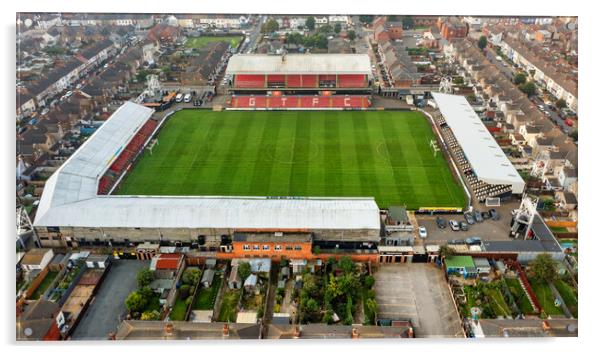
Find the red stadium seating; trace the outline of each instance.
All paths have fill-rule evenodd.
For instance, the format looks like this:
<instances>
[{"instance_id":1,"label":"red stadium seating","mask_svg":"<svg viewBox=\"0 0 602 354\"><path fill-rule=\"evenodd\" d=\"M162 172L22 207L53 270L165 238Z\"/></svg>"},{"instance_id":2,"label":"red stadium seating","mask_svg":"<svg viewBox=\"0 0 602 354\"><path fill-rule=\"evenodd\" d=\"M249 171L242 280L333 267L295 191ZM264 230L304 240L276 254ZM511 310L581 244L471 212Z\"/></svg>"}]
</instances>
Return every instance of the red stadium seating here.
<instances>
[{"instance_id":1,"label":"red stadium seating","mask_svg":"<svg viewBox=\"0 0 602 354\"><path fill-rule=\"evenodd\" d=\"M268 83L284 83L285 81L285 75L268 75L267 80Z\"/></svg>"},{"instance_id":2,"label":"red stadium seating","mask_svg":"<svg viewBox=\"0 0 602 354\"><path fill-rule=\"evenodd\" d=\"M301 78L301 87L308 88L318 87L317 86L318 81L316 75L302 75Z\"/></svg>"},{"instance_id":3,"label":"red stadium seating","mask_svg":"<svg viewBox=\"0 0 602 354\"><path fill-rule=\"evenodd\" d=\"M365 75L339 75L338 78L338 87L345 88L362 88L367 87L367 83L365 79Z\"/></svg>"},{"instance_id":4,"label":"red stadium seating","mask_svg":"<svg viewBox=\"0 0 602 354\"><path fill-rule=\"evenodd\" d=\"M288 75L287 78L287 87L297 88L302 87L301 79L301 75Z\"/></svg>"},{"instance_id":5,"label":"red stadium seating","mask_svg":"<svg viewBox=\"0 0 602 354\"><path fill-rule=\"evenodd\" d=\"M265 88L265 75L236 75L234 80L235 86L239 88Z\"/></svg>"},{"instance_id":6,"label":"red stadium seating","mask_svg":"<svg viewBox=\"0 0 602 354\"><path fill-rule=\"evenodd\" d=\"M136 155L143 147L145 142L151 135L159 123L155 120L149 119L138 131L124 149L120 153L110 166L106 174L99 180L98 191L99 194L107 194L115 181L116 180L109 175L111 174L117 176L121 175L126 167L131 163Z\"/></svg>"}]
</instances>

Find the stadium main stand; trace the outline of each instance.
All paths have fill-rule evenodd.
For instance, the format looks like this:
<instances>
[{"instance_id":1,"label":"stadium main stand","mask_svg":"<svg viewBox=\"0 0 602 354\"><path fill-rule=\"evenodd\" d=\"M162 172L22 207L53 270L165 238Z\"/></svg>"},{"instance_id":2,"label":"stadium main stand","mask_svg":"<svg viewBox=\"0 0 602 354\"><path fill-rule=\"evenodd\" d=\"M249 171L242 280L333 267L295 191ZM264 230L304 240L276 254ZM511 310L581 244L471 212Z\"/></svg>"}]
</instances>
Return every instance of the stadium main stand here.
<instances>
[{"instance_id":1,"label":"stadium main stand","mask_svg":"<svg viewBox=\"0 0 602 354\"><path fill-rule=\"evenodd\" d=\"M235 94L249 92L269 91L275 88L291 91L313 92L322 89L339 89L345 91L344 93L368 94L371 90L372 71L369 56L365 54L289 54L281 56L254 54L235 54L229 61L226 73L233 78L229 91ZM320 106L328 104L318 102Z\"/></svg>"},{"instance_id":2,"label":"stadium main stand","mask_svg":"<svg viewBox=\"0 0 602 354\"><path fill-rule=\"evenodd\" d=\"M230 108L255 109L301 109L305 108L324 109L365 109L371 106L370 96L366 95L345 95L323 96L314 96L292 95L275 97L277 96L249 95L237 95L232 97Z\"/></svg>"},{"instance_id":3,"label":"stadium main stand","mask_svg":"<svg viewBox=\"0 0 602 354\"><path fill-rule=\"evenodd\" d=\"M118 178L143 148L145 143L158 125L157 121L153 119L149 119L145 123L137 132L126 146L119 154L99 181L98 188L98 194L108 194L111 189Z\"/></svg>"}]
</instances>

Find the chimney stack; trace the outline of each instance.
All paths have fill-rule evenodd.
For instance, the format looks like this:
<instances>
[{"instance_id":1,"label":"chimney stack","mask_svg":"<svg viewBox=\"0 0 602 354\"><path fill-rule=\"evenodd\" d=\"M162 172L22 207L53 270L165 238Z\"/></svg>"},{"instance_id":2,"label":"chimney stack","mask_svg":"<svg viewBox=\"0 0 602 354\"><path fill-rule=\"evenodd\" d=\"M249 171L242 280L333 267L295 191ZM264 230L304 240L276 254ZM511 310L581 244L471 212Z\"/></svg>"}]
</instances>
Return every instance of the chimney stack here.
<instances>
[{"instance_id":1,"label":"chimney stack","mask_svg":"<svg viewBox=\"0 0 602 354\"><path fill-rule=\"evenodd\" d=\"M357 328L354 327L352 330L352 339L359 339L359 334Z\"/></svg>"},{"instance_id":2,"label":"chimney stack","mask_svg":"<svg viewBox=\"0 0 602 354\"><path fill-rule=\"evenodd\" d=\"M223 326L222 333L224 337L228 337L229 335L229 326L228 324L224 324Z\"/></svg>"}]
</instances>

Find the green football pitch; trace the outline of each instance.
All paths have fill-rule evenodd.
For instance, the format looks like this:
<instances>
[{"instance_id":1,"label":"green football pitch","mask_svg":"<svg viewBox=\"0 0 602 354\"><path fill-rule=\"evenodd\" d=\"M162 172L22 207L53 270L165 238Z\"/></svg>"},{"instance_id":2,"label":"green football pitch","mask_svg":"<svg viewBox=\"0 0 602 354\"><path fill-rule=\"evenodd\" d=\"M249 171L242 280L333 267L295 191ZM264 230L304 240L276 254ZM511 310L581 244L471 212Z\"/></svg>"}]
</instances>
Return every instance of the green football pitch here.
<instances>
[{"instance_id":1,"label":"green football pitch","mask_svg":"<svg viewBox=\"0 0 602 354\"><path fill-rule=\"evenodd\" d=\"M373 196L382 209L394 205L406 205L410 210L422 207L463 207L466 199L463 191L452 175L440 151L435 157L429 143L434 138L430 125L420 112L380 111L230 111L220 112L193 110L184 110L174 114L165 124L158 136L158 143L151 152L147 151L125 179L117 194L124 195L173 195L346 197Z\"/></svg>"}]
</instances>

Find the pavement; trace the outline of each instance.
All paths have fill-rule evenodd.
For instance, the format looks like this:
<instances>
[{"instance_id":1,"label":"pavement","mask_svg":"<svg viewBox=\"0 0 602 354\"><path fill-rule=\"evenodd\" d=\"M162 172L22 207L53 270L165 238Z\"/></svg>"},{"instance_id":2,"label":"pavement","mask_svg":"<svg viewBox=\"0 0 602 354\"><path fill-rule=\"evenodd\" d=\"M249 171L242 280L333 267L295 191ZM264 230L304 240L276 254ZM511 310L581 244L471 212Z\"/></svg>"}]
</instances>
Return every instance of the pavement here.
<instances>
[{"instance_id":1,"label":"pavement","mask_svg":"<svg viewBox=\"0 0 602 354\"><path fill-rule=\"evenodd\" d=\"M130 260L114 260L112 265L101 286L87 310L84 316L75 329L72 335L72 339L77 340L106 340L109 333L115 331L123 318L126 311L124 302L128 295L137 288L136 276L139 270L149 266L150 261Z\"/></svg>"},{"instance_id":2,"label":"pavement","mask_svg":"<svg viewBox=\"0 0 602 354\"><path fill-rule=\"evenodd\" d=\"M376 299L378 304L378 318L388 318L396 320L411 320L417 337L437 337L441 338L458 337L463 338L464 334L459 316L454 305L443 271L433 264L425 263L406 263L402 264L387 264L379 265L378 270L373 274L375 278Z\"/></svg>"},{"instance_id":3,"label":"pavement","mask_svg":"<svg viewBox=\"0 0 602 354\"><path fill-rule=\"evenodd\" d=\"M512 202L504 202L498 207L494 207L500 216L499 220L486 219L482 222L469 225L469 231L452 231L448 223L449 220L466 221L463 214L445 215L440 215L447 223L446 229L438 229L436 222L436 216L426 215L415 215L419 226L425 226L427 230L427 237L424 244L446 244L449 240L456 239L463 239L474 236L480 237L484 241L505 241L510 240L509 234L512 217L511 211L519 207L519 202L510 201ZM482 205L474 209L482 212L486 211L492 208Z\"/></svg>"}]
</instances>

